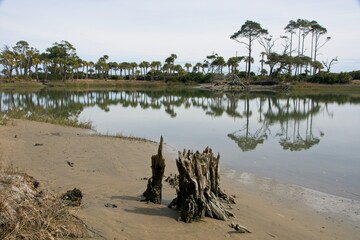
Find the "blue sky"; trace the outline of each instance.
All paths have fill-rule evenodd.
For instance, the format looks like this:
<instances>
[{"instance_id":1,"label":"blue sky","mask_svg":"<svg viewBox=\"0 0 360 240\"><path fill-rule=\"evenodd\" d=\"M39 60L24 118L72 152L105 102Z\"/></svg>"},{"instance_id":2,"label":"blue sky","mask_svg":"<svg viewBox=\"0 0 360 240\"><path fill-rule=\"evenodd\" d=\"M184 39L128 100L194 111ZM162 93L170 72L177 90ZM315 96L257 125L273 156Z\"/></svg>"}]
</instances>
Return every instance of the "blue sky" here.
<instances>
[{"instance_id":1,"label":"blue sky","mask_svg":"<svg viewBox=\"0 0 360 240\"><path fill-rule=\"evenodd\" d=\"M268 29L269 33L276 37L284 34L283 28L292 20L300 18L317 21L328 30L328 35L333 38L321 50L320 60L332 59L338 55L339 63L333 66L333 71L343 71L360 70L360 33L359 29L360 21L360 0L256 0L251 1L243 0L184 0L180 1L170 0L87 0L0 0L0 47L7 45L13 46L18 40L26 40L31 45L43 51L55 42L66 40L73 44L77 50L78 55L83 59L96 61L99 57L105 54L109 55L111 61L150 61L157 60L162 61L172 53L178 54L178 63L203 61L206 56L214 52L222 56L226 59L236 54L241 55L246 55L246 50L244 46L230 39L230 35L237 31L246 20L252 20L260 23L262 27ZM258 45L254 50L254 56L258 56L263 49ZM260 59L256 57L257 64ZM255 63L253 71L257 68ZM282 45L278 44L278 50Z\"/></svg>"}]
</instances>

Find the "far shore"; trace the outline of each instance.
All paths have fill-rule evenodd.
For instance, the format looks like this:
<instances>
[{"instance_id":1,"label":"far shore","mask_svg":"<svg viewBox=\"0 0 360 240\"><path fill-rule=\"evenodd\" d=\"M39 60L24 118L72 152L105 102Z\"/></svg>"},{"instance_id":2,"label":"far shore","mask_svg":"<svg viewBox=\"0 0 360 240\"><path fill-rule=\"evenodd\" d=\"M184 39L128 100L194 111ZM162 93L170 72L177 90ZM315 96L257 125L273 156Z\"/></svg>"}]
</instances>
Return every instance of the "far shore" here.
<instances>
[{"instance_id":1,"label":"far shore","mask_svg":"<svg viewBox=\"0 0 360 240\"><path fill-rule=\"evenodd\" d=\"M44 83L34 80L11 80L11 81L2 79L0 82L0 89L13 89L24 90L25 88L28 90L34 90L44 88L65 88L75 90L77 89L82 90L115 89L122 89L122 88L139 90L152 89L179 88L194 88L218 90L225 90L223 89L218 89L213 87L215 83L202 83L204 84L194 83L169 82L159 81L123 80L97 79L77 79L62 81L59 80L55 81L48 81ZM348 84L323 84L303 82L295 82L287 83L289 87L287 91L300 94L311 93L320 93L353 94L360 93L360 80L353 80ZM249 91L265 91L269 90L269 86L250 85ZM235 89L226 89L235 91L240 89L233 88Z\"/></svg>"},{"instance_id":2,"label":"far shore","mask_svg":"<svg viewBox=\"0 0 360 240\"><path fill-rule=\"evenodd\" d=\"M236 196L236 203L231 210L237 217L228 222L205 218L198 222L187 224L177 221L178 211L166 207L175 196L175 190L164 182L163 202L159 205L141 202L143 192L148 182L143 179L151 176L150 159L157 151L157 143L126 138L109 137L90 134L89 130L22 120L11 120L5 125L0 125L0 162L14 166L39 180L41 187L47 188L58 194L74 188L80 188L84 195L83 203L76 213L91 229L94 239L177 239L240 239L251 240L296 239L300 240L307 239L325 240L332 239L357 239L360 235L359 220L350 220L350 216L321 213L303 204L300 198L288 199L285 193L276 196L254 185L246 185L235 180L232 171L222 170L221 187L227 193ZM165 155L166 163L165 176L176 173L175 159L176 155L169 147ZM239 234L229 227L231 221L241 224L252 230L251 234ZM118 208L106 208L105 203L115 204ZM73 162L73 167L68 166L67 161Z\"/></svg>"}]
</instances>

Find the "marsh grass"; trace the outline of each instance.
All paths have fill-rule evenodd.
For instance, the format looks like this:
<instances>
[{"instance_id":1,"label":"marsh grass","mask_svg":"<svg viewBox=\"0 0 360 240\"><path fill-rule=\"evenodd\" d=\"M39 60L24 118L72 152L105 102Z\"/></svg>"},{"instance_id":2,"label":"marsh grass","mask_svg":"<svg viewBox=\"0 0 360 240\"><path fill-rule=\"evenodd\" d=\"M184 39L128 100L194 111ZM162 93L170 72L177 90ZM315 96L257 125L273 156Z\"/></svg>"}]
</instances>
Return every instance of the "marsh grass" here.
<instances>
[{"instance_id":1,"label":"marsh grass","mask_svg":"<svg viewBox=\"0 0 360 240\"><path fill-rule=\"evenodd\" d=\"M53 194L49 191L39 188L39 182L27 174L19 173L19 169L11 164L6 164L1 157L0 152L0 239L6 239L10 240L21 239L33 240L62 239L70 239L85 238L89 237L89 232L86 225L76 215L77 208L71 208L67 206L61 201L60 197Z\"/></svg>"},{"instance_id":2,"label":"marsh grass","mask_svg":"<svg viewBox=\"0 0 360 240\"><path fill-rule=\"evenodd\" d=\"M77 217L72 211L75 211L64 204L59 197L47 191L39 189L39 183L33 178L25 174L15 173L15 169L11 169L0 167L0 239L7 239L11 240L20 239L36 240L55 239L73 239L89 237L89 233L87 228L83 221Z\"/></svg>"},{"instance_id":3,"label":"marsh grass","mask_svg":"<svg viewBox=\"0 0 360 240\"><path fill-rule=\"evenodd\" d=\"M23 110L19 109L13 109L13 110L7 113L6 118L9 119L11 118L16 119L24 119L33 121L42 122L60 125L65 126L76 127L86 129L92 129L93 127L91 122L80 122L75 119L70 119L54 114L50 114L43 112L27 112Z\"/></svg>"},{"instance_id":4,"label":"marsh grass","mask_svg":"<svg viewBox=\"0 0 360 240\"><path fill-rule=\"evenodd\" d=\"M118 133L114 135L109 134L109 133L104 134L100 134L96 133L98 134L93 134L93 136L104 137L117 138L132 141L145 142L156 143L158 142L149 139L133 136L132 135L128 136L121 134L123 133Z\"/></svg>"},{"instance_id":5,"label":"marsh grass","mask_svg":"<svg viewBox=\"0 0 360 240\"><path fill-rule=\"evenodd\" d=\"M332 85L328 84L306 83L301 82L292 84L290 90L291 93L300 95L305 94L309 95L314 94L314 95L329 94L338 94L351 96L355 97L359 97L360 95L360 81L356 80L353 80L351 84L334 84Z\"/></svg>"},{"instance_id":6,"label":"marsh grass","mask_svg":"<svg viewBox=\"0 0 360 240\"><path fill-rule=\"evenodd\" d=\"M11 220L2 225L5 225L0 234L0 239L27 239L31 240L54 239L82 238L88 236L87 230L85 224L77 217L69 212L68 207L64 206L60 201L53 196L47 196L40 200L38 199L34 200L30 198L24 199L19 203L17 204L16 208L17 216L15 216L9 211L9 207L5 205L4 200L0 206L0 212Z\"/></svg>"}]
</instances>

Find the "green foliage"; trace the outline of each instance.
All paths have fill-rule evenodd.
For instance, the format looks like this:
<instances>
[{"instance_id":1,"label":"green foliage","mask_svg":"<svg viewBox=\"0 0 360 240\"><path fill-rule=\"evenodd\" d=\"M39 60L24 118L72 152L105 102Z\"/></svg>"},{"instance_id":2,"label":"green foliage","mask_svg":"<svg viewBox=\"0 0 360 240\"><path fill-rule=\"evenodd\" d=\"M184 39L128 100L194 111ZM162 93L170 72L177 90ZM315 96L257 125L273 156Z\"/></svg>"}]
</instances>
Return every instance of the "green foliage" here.
<instances>
[{"instance_id":1,"label":"green foliage","mask_svg":"<svg viewBox=\"0 0 360 240\"><path fill-rule=\"evenodd\" d=\"M340 72L342 73L338 74L338 79L339 83L346 84L346 83L350 83L353 78L352 77L349 73Z\"/></svg>"},{"instance_id":2,"label":"green foliage","mask_svg":"<svg viewBox=\"0 0 360 240\"><path fill-rule=\"evenodd\" d=\"M264 30L259 23L253 21L247 20L241 27L241 29L233 34L231 37L231 39L244 38L248 38L250 42L251 41L252 41L264 34L268 34L268 32L265 28Z\"/></svg>"},{"instance_id":3,"label":"green foliage","mask_svg":"<svg viewBox=\"0 0 360 240\"><path fill-rule=\"evenodd\" d=\"M355 71L349 72L350 76L355 80L360 80L360 70Z\"/></svg>"},{"instance_id":4,"label":"green foliage","mask_svg":"<svg viewBox=\"0 0 360 240\"><path fill-rule=\"evenodd\" d=\"M344 84L349 83L352 79L351 75L348 73L335 73L319 72L319 73L315 75L310 79L309 80L310 82L326 84Z\"/></svg>"},{"instance_id":5,"label":"green foliage","mask_svg":"<svg viewBox=\"0 0 360 240\"><path fill-rule=\"evenodd\" d=\"M246 78L247 76L247 72L243 71L240 72L236 75L240 78Z\"/></svg>"},{"instance_id":6,"label":"green foliage","mask_svg":"<svg viewBox=\"0 0 360 240\"><path fill-rule=\"evenodd\" d=\"M207 73L207 74L191 72L192 73L188 73L176 75L166 75L168 76L163 75L164 78L166 82L178 82L187 83L191 82L200 83L208 83L212 81L214 74L212 73Z\"/></svg>"}]
</instances>

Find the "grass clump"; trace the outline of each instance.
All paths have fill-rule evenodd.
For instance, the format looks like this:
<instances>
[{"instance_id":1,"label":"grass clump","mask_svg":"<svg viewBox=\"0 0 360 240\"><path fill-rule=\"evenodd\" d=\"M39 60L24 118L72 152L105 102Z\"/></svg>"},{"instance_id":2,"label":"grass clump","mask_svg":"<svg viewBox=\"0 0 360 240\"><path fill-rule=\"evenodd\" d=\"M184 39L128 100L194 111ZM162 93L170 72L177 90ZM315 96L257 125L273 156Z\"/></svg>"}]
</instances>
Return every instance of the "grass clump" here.
<instances>
[{"instance_id":1,"label":"grass clump","mask_svg":"<svg viewBox=\"0 0 360 240\"><path fill-rule=\"evenodd\" d=\"M26 174L17 173L15 168L11 167L5 167L0 159L0 239L25 239L32 240L84 238L89 237L88 230L85 224L77 217L71 213L72 209L64 204L60 198L47 191L40 189L39 182L32 177Z\"/></svg>"}]
</instances>

